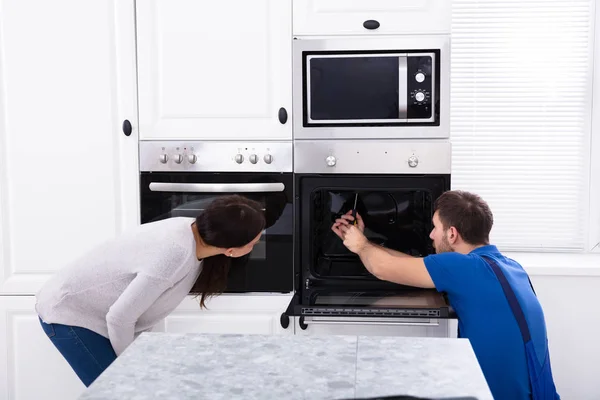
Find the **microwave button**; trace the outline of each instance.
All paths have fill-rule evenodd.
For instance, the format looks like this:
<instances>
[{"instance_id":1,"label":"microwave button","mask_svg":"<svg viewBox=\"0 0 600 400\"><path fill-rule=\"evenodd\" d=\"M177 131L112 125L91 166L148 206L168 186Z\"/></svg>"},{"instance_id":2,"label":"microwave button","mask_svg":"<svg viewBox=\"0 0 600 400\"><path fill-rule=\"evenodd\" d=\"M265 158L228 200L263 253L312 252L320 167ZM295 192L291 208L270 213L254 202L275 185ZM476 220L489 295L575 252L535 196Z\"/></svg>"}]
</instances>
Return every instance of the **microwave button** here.
<instances>
[{"instance_id":1,"label":"microwave button","mask_svg":"<svg viewBox=\"0 0 600 400\"><path fill-rule=\"evenodd\" d=\"M337 161L335 157L333 156L328 156L325 161L326 161L327 166L331 167L335 166Z\"/></svg>"},{"instance_id":2,"label":"microwave button","mask_svg":"<svg viewBox=\"0 0 600 400\"><path fill-rule=\"evenodd\" d=\"M422 83L425 79L425 75L422 73L420 72L415 75L415 79L418 83Z\"/></svg>"}]
</instances>

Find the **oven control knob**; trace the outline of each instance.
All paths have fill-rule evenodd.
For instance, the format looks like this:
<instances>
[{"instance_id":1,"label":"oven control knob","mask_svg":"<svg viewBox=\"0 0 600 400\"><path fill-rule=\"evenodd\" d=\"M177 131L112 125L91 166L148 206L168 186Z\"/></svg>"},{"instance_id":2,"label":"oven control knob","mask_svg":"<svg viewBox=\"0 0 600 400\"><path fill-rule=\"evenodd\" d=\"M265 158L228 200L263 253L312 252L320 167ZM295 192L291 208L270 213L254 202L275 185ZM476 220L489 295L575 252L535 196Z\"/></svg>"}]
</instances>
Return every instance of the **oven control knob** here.
<instances>
[{"instance_id":1,"label":"oven control knob","mask_svg":"<svg viewBox=\"0 0 600 400\"><path fill-rule=\"evenodd\" d=\"M335 166L337 161L335 157L336 156L329 156L326 158L326 162L327 166L331 167Z\"/></svg>"},{"instance_id":2,"label":"oven control knob","mask_svg":"<svg viewBox=\"0 0 600 400\"><path fill-rule=\"evenodd\" d=\"M425 75L422 73L420 72L415 75L415 79L418 83L422 83L425 79Z\"/></svg>"},{"instance_id":3,"label":"oven control knob","mask_svg":"<svg viewBox=\"0 0 600 400\"><path fill-rule=\"evenodd\" d=\"M415 95L415 97L416 101L421 102L425 99L425 94L422 92L417 92Z\"/></svg>"},{"instance_id":4,"label":"oven control knob","mask_svg":"<svg viewBox=\"0 0 600 400\"><path fill-rule=\"evenodd\" d=\"M236 163L241 164L244 160L244 158L242 154L237 154L234 159Z\"/></svg>"},{"instance_id":5,"label":"oven control knob","mask_svg":"<svg viewBox=\"0 0 600 400\"><path fill-rule=\"evenodd\" d=\"M182 163L183 159L183 156L180 154L176 154L174 157L174 162L178 164Z\"/></svg>"},{"instance_id":6,"label":"oven control knob","mask_svg":"<svg viewBox=\"0 0 600 400\"><path fill-rule=\"evenodd\" d=\"M249 160L252 164L256 164L258 161L258 156L256 154L252 154L249 156Z\"/></svg>"},{"instance_id":7,"label":"oven control knob","mask_svg":"<svg viewBox=\"0 0 600 400\"><path fill-rule=\"evenodd\" d=\"M413 155L414 156L409 157L408 162L409 167L413 168L417 167L418 163L419 162L417 157Z\"/></svg>"},{"instance_id":8,"label":"oven control knob","mask_svg":"<svg viewBox=\"0 0 600 400\"><path fill-rule=\"evenodd\" d=\"M161 154L159 157L159 161L164 164L166 164L168 160L168 158L167 154Z\"/></svg>"},{"instance_id":9,"label":"oven control knob","mask_svg":"<svg viewBox=\"0 0 600 400\"><path fill-rule=\"evenodd\" d=\"M271 164L271 163L273 160L273 156L270 154L266 154L264 157L264 162L267 164Z\"/></svg>"},{"instance_id":10,"label":"oven control knob","mask_svg":"<svg viewBox=\"0 0 600 400\"><path fill-rule=\"evenodd\" d=\"M194 154L189 154L187 157L189 163L191 164L195 164L197 160L197 156Z\"/></svg>"}]
</instances>

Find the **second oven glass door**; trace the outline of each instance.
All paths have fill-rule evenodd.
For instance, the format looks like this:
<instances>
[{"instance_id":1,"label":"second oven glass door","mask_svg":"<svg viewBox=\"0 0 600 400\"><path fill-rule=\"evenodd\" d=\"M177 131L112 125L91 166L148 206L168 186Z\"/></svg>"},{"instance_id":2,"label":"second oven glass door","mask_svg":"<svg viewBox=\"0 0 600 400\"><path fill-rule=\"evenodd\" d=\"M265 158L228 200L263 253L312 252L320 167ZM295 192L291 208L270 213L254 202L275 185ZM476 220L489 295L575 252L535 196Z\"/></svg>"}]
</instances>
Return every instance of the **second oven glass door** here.
<instances>
[{"instance_id":1,"label":"second oven glass door","mask_svg":"<svg viewBox=\"0 0 600 400\"><path fill-rule=\"evenodd\" d=\"M256 174L222 173L142 173L140 178L141 192L141 222L145 223L173 217L190 217L194 218L204 211L205 207L217 197L232 194L238 194L260 202L264 207L267 224L260 240L248 256L233 259L226 292L293 292L293 206L292 173L264 173Z\"/></svg>"}]
</instances>

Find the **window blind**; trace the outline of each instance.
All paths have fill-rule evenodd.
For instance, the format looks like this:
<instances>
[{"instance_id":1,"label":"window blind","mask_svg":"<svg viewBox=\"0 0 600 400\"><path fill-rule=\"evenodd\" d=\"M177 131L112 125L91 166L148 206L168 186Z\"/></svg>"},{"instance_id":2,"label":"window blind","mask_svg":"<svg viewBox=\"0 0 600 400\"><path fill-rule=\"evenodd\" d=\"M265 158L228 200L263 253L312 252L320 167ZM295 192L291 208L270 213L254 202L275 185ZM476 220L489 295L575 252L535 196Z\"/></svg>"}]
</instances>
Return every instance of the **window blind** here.
<instances>
[{"instance_id":1,"label":"window blind","mask_svg":"<svg viewBox=\"0 0 600 400\"><path fill-rule=\"evenodd\" d=\"M490 240L502 250L517 251L579 251L585 249L588 215L589 175L594 6L591 0L453 0L452 16L451 87L451 138L453 146L452 188L468 190L479 194L489 203L495 218Z\"/></svg>"}]
</instances>

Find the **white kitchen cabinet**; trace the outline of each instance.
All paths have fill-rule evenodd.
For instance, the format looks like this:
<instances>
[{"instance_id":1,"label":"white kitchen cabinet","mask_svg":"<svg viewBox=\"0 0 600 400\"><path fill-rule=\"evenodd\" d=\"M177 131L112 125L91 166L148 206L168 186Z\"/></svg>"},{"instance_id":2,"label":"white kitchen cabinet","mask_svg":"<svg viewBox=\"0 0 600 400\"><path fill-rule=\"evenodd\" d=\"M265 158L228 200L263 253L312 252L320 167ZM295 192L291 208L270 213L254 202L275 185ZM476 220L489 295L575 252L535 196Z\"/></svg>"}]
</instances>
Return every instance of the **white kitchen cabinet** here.
<instances>
[{"instance_id":1,"label":"white kitchen cabinet","mask_svg":"<svg viewBox=\"0 0 600 400\"><path fill-rule=\"evenodd\" d=\"M291 0L232 0L210 1L178 0L143 0L136 3L138 60L140 136L142 140L162 139L265 140L292 140L291 111L292 107ZM287 120L279 118L280 108L287 112Z\"/></svg>"},{"instance_id":2,"label":"white kitchen cabinet","mask_svg":"<svg viewBox=\"0 0 600 400\"><path fill-rule=\"evenodd\" d=\"M34 311L35 298L31 296L0 296L0 400L36 400L43 399L54 400L63 399L67 400L76 399L86 388L45 334Z\"/></svg>"},{"instance_id":3,"label":"white kitchen cabinet","mask_svg":"<svg viewBox=\"0 0 600 400\"><path fill-rule=\"evenodd\" d=\"M316 318L314 322L309 322L304 325L306 329L302 329L300 325L300 318L296 317L294 322L295 326L295 333L301 335L351 335L384 336L419 337L456 337L456 333L452 331L456 329L455 320L441 319L426 319L408 318L392 323L370 322L370 319L362 318L360 322L345 323L334 320L324 321Z\"/></svg>"},{"instance_id":4,"label":"white kitchen cabinet","mask_svg":"<svg viewBox=\"0 0 600 400\"><path fill-rule=\"evenodd\" d=\"M278 334L294 334L294 328L291 321L287 329L282 328L280 321L281 314L285 311L293 295L268 294L262 295L247 295L225 294L207 301L207 309L199 309L199 300L191 295L155 330L180 333L207 333L230 334L261 334L265 335Z\"/></svg>"},{"instance_id":5,"label":"white kitchen cabinet","mask_svg":"<svg viewBox=\"0 0 600 400\"><path fill-rule=\"evenodd\" d=\"M450 33L451 0L369 0L293 0L293 32L294 36L311 35L378 35L401 34L446 34ZM367 29L364 21L377 21L380 25L375 29Z\"/></svg>"},{"instance_id":6,"label":"white kitchen cabinet","mask_svg":"<svg viewBox=\"0 0 600 400\"><path fill-rule=\"evenodd\" d=\"M135 91L135 46L133 1L19 0L0 0L0 47L2 55L0 65L0 294L34 294L52 273L97 244L138 223L137 142ZM130 120L134 128L130 136L125 136L121 126L125 119Z\"/></svg>"}]
</instances>

